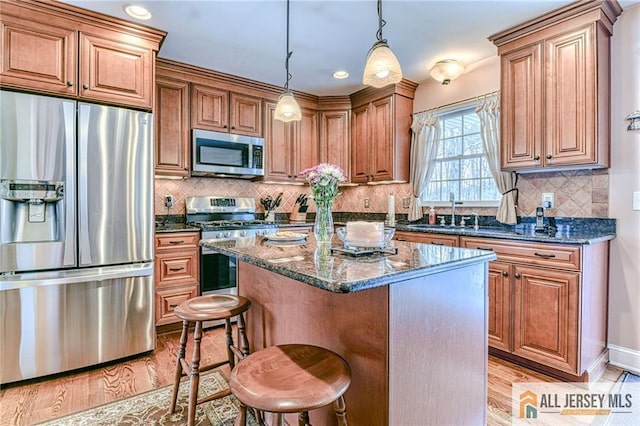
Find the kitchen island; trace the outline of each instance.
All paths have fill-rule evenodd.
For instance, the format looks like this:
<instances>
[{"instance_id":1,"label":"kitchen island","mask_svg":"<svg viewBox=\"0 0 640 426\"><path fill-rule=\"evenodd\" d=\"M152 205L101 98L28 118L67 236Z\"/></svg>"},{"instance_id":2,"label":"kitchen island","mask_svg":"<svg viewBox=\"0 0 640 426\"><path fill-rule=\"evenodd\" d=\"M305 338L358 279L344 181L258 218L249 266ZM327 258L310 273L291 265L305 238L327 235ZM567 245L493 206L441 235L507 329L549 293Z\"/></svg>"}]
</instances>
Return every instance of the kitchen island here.
<instances>
[{"instance_id":1,"label":"kitchen island","mask_svg":"<svg viewBox=\"0 0 640 426\"><path fill-rule=\"evenodd\" d=\"M335 351L346 359L352 370L352 384L345 395L349 423L356 425L403 425L482 424L486 423L487 353L487 264L496 257L491 252L394 241L391 253L355 257L317 245L310 235L307 241L279 243L260 238L246 238L224 241L201 241L201 245L238 259L238 293L250 299L254 304L247 314L247 329L252 351L273 345L295 342L318 345ZM331 407L310 412L312 424L335 425Z\"/></svg>"}]
</instances>

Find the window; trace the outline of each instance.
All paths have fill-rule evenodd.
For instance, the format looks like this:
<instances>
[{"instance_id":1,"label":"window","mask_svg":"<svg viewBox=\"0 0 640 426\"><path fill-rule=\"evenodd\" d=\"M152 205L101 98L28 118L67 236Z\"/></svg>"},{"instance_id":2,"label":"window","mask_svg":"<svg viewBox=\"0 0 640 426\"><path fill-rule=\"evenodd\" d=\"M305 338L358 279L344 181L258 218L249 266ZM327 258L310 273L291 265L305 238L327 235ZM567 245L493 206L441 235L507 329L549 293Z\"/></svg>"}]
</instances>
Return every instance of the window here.
<instances>
[{"instance_id":1,"label":"window","mask_svg":"<svg viewBox=\"0 0 640 426\"><path fill-rule=\"evenodd\" d=\"M439 115L440 129L440 141L433 174L423 197L423 205L442 205L442 202L449 203L451 191L457 201L462 201L469 205L486 206L497 205L501 196L496 186L487 162L481 139L479 118L475 112L475 105L459 110Z\"/></svg>"}]
</instances>

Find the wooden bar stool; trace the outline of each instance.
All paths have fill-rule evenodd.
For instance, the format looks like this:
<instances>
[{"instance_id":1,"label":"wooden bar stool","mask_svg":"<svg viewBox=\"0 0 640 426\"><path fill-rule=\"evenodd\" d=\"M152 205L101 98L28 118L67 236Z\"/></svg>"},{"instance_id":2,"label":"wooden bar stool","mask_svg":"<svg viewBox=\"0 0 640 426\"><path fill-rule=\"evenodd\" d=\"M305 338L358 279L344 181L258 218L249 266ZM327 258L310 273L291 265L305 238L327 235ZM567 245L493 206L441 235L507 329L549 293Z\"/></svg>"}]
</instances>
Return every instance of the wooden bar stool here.
<instances>
[{"instance_id":1,"label":"wooden bar stool","mask_svg":"<svg viewBox=\"0 0 640 426\"><path fill-rule=\"evenodd\" d=\"M229 382L230 389L240 402L240 410L235 426L246 426L246 407L278 414L276 425L283 425L283 413L298 413L298 426L309 426L308 411L325 406L333 403L339 426L347 426L345 401L343 395L351 384L351 369L343 358L331 351L315 346L299 344L274 346L255 352L244 359L232 370Z\"/></svg>"},{"instance_id":2,"label":"wooden bar stool","mask_svg":"<svg viewBox=\"0 0 640 426\"><path fill-rule=\"evenodd\" d=\"M230 390L226 389L198 400L199 374L203 372L228 364L232 370L236 363L235 357L242 359L249 354L249 346L246 334L243 313L250 308L252 302L241 296L222 294L210 294L190 299L177 306L174 311L175 315L183 321L182 331L177 358L175 379L173 387L170 414L175 412L178 390L183 373L190 376L189 404L188 409L188 425L192 426L195 422L196 405L227 396L231 394ZM200 366L200 346L202 338L202 322L213 320L225 320L227 355L228 359L206 366ZM190 365L185 359L185 350L188 337L188 329L191 323L195 323L193 355ZM234 344L230 319L237 315L239 348Z\"/></svg>"}]
</instances>

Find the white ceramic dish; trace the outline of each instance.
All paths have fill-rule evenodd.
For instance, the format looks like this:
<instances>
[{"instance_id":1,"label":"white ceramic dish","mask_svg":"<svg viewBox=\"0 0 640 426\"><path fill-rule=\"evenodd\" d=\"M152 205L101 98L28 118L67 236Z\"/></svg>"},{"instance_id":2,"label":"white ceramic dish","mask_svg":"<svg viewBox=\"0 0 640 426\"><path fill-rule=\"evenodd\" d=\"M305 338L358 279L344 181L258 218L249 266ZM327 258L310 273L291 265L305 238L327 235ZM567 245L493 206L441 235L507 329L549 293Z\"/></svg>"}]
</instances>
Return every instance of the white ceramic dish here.
<instances>
[{"instance_id":1,"label":"white ceramic dish","mask_svg":"<svg viewBox=\"0 0 640 426\"><path fill-rule=\"evenodd\" d=\"M308 234L286 231L282 232L265 236L268 240L272 241L281 242L288 242L304 240Z\"/></svg>"}]
</instances>

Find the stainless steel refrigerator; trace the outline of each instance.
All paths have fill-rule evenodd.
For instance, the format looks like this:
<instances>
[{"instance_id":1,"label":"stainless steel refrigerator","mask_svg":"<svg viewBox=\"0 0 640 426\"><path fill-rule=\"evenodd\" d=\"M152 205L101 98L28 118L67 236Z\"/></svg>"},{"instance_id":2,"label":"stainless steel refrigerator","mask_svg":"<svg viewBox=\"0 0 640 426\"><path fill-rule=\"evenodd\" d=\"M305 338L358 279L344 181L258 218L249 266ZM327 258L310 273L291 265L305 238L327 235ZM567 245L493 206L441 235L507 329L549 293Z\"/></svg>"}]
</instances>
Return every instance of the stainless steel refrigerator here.
<instances>
[{"instance_id":1,"label":"stainless steel refrigerator","mask_svg":"<svg viewBox=\"0 0 640 426\"><path fill-rule=\"evenodd\" d=\"M8 383L88 366L155 349L153 269L153 172L152 115L145 112L3 90L0 96L0 383Z\"/></svg>"}]
</instances>

